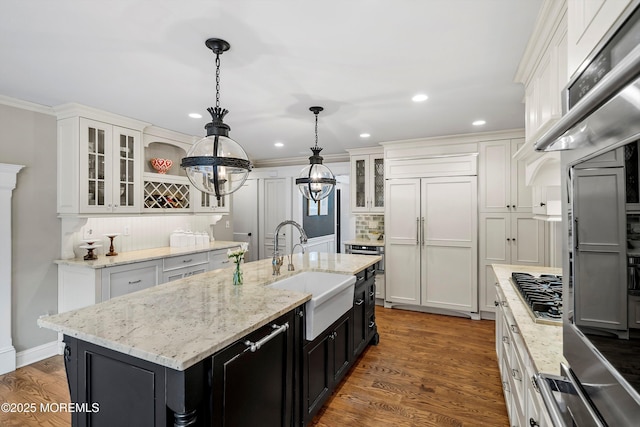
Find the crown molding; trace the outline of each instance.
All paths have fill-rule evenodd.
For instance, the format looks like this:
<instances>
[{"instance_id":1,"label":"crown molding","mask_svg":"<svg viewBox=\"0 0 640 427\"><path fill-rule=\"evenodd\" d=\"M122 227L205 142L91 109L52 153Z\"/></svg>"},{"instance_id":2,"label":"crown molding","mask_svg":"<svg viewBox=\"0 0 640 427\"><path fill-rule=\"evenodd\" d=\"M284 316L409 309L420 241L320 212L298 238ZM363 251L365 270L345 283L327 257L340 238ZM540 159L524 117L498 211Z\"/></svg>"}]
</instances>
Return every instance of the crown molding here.
<instances>
[{"instance_id":1,"label":"crown molding","mask_svg":"<svg viewBox=\"0 0 640 427\"><path fill-rule=\"evenodd\" d=\"M3 95L0 94L0 104L17 108L35 112L50 115L55 115L56 114L53 108L48 106L43 105Z\"/></svg>"},{"instance_id":2,"label":"crown molding","mask_svg":"<svg viewBox=\"0 0 640 427\"><path fill-rule=\"evenodd\" d=\"M535 25L517 69L514 78L515 82L523 83L526 86L543 55L546 51L556 31L561 30L567 31L567 0L545 0L542 5L537 18Z\"/></svg>"}]
</instances>

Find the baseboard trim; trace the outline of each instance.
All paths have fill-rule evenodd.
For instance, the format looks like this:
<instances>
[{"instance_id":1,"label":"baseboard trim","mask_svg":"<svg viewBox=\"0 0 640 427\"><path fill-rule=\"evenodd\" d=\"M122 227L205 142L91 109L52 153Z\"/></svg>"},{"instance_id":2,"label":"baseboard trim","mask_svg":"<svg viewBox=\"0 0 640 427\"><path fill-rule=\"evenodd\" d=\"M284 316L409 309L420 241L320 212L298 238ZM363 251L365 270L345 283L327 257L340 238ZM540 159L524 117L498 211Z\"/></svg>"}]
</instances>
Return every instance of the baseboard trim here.
<instances>
[{"instance_id":1,"label":"baseboard trim","mask_svg":"<svg viewBox=\"0 0 640 427\"><path fill-rule=\"evenodd\" d=\"M16 352L14 346L11 346L0 349L0 374L3 374L14 371L16 368Z\"/></svg>"},{"instance_id":2,"label":"baseboard trim","mask_svg":"<svg viewBox=\"0 0 640 427\"><path fill-rule=\"evenodd\" d=\"M16 357L16 369L42 360L59 354L58 351L58 341L53 341L48 343L22 351L18 352L15 357Z\"/></svg>"}]
</instances>

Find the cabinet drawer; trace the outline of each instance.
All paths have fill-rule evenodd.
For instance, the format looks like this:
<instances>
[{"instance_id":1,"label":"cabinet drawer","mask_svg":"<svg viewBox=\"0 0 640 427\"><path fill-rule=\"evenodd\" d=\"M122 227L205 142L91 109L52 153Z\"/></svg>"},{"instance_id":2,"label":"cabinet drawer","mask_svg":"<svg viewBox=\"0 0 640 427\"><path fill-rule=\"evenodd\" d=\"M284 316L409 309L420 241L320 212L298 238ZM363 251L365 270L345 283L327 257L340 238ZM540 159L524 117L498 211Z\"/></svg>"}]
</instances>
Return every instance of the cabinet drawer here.
<instances>
[{"instance_id":1,"label":"cabinet drawer","mask_svg":"<svg viewBox=\"0 0 640 427\"><path fill-rule=\"evenodd\" d=\"M209 262L209 252L201 252L199 253L195 253L172 257L164 258L163 263L163 271L168 271L180 268L188 267L196 265L205 264Z\"/></svg>"},{"instance_id":2,"label":"cabinet drawer","mask_svg":"<svg viewBox=\"0 0 640 427\"><path fill-rule=\"evenodd\" d=\"M121 266L105 268L102 274L102 279L103 285L102 294L103 300L106 300L157 285L159 274L159 266L157 262L145 262Z\"/></svg>"},{"instance_id":3,"label":"cabinet drawer","mask_svg":"<svg viewBox=\"0 0 640 427\"><path fill-rule=\"evenodd\" d=\"M168 272L163 272L163 278L162 283L170 282L195 275L203 273L207 271L207 266L197 266L184 268L172 270Z\"/></svg>"},{"instance_id":4,"label":"cabinet drawer","mask_svg":"<svg viewBox=\"0 0 640 427\"><path fill-rule=\"evenodd\" d=\"M210 259L209 263L210 267L208 268L211 270L223 268L231 267L232 265L231 259L227 256L227 250L219 250L210 252ZM237 248L233 248L234 251Z\"/></svg>"}]
</instances>

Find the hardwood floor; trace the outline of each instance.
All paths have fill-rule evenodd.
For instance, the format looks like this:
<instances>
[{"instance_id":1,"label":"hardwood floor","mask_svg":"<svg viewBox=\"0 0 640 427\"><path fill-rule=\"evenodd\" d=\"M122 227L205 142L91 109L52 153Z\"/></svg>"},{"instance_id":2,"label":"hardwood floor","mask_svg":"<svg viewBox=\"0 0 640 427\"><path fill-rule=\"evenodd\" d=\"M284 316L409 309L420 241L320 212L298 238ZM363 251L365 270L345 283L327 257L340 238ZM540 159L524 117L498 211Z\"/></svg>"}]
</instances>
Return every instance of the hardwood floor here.
<instances>
[{"instance_id":1,"label":"hardwood floor","mask_svg":"<svg viewBox=\"0 0 640 427\"><path fill-rule=\"evenodd\" d=\"M380 335L380 345L369 347L331 398L310 425L317 427L352 426L439 426L482 426L493 427L509 425L495 351L494 321L477 321L460 318L376 307L376 318Z\"/></svg>"},{"instance_id":2,"label":"hardwood floor","mask_svg":"<svg viewBox=\"0 0 640 427\"><path fill-rule=\"evenodd\" d=\"M46 406L50 404L69 403L70 400L62 356L56 356L19 369L14 372L0 376L0 404L8 403L13 407L7 412L4 404L0 413L0 426L12 426L29 427L33 426L62 427L67 427L71 425L71 417L69 413L59 411L58 407Z\"/></svg>"},{"instance_id":3,"label":"hardwood floor","mask_svg":"<svg viewBox=\"0 0 640 427\"><path fill-rule=\"evenodd\" d=\"M379 345L368 347L346 378L310 425L317 427L365 426L369 427L386 426L479 426L496 427L509 425L503 396L494 347L494 322L480 321L377 307L377 321L381 339ZM0 402L35 404L37 410L32 413L11 413L0 411L0 426L34 426L65 427L70 425L70 414L63 412L40 412L40 404L69 402L69 396L62 358L58 356L36 363L0 377Z\"/></svg>"}]
</instances>

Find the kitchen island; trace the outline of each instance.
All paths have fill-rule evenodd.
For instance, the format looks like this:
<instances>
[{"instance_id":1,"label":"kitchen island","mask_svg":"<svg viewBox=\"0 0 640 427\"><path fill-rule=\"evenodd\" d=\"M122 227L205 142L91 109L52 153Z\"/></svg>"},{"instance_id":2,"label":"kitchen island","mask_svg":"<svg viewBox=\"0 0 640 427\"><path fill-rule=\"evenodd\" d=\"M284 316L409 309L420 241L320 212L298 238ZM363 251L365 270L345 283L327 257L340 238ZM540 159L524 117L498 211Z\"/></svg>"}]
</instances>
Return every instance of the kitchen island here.
<instances>
[{"instance_id":1,"label":"kitchen island","mask_svg":"<svg viewBox=\"0 0 640 427\"><path fill-rule=\"evenodd\" d=\"M268 384L276 395L282 395L281 401L264 403L272 412L266 415L282 421L277 425L299 425L300 416L296 414L298 386L303 335L304 304L311 298L310 294L276 289L266 286L278 279L304 271L319 271L358 274L379 261L379 257L356 255L312 253L293 257L295 272L283 271L281 276L272 276L271 259L243 264L244 285L232 286L232 268L214 270L119 297L82 309L41 318L38 325L64 333L65 350L64 355L72 401L90 407L97 402L100 411L73 412L73 425L197 425L207 419L207 425L222 425L225 412L244 402L225 402L219 394L219 384L230 372L225 369L234 359L247 352L246 340L252 343L263 342L268 359L258 357L258 352L243 356L246 360L237 376L251 382L235 384L249 399L259 383ZM282 331L275 340L261 341L277 331Z\"/></svg>"},{"instance_id":2,"label":"kitchen island","mask_svg":"<svg viewBox=\"0 0 640 427\"><path fill-rule=\"evenodd\" d=\"M512 272L527 273L537 277L542 274L561 275L563 270L556 268L533 266L492 264L495 277L496 330L496 350L503 386L503 391L511 425L533 425L548 426L552 425L547 411L534 377L539 373L548 373L556 375L560 373L560 364L564 361L563 348L562 323L553 324L537 323L511 279Z\"/></svg>"}]
</instances>

